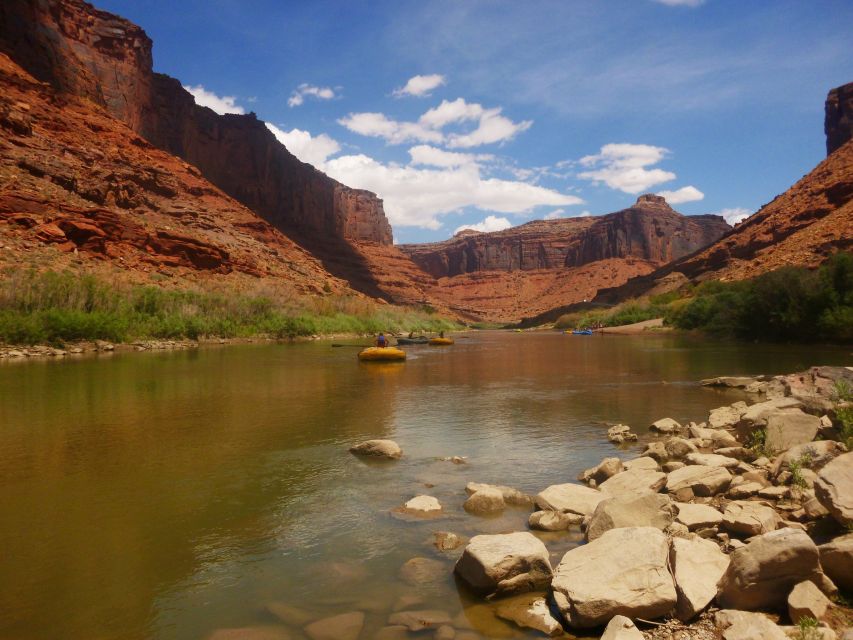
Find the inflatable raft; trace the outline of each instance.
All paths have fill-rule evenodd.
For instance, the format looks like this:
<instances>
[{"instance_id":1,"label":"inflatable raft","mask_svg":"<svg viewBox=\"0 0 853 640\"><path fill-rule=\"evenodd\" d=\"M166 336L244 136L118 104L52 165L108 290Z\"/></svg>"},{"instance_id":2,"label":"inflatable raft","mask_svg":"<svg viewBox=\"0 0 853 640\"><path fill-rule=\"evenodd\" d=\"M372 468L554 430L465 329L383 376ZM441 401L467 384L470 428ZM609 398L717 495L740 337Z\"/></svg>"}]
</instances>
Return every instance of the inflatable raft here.
<instances>
[{"instance_id":1,"label":"inflatable raft","mask_svg":"<svg viewBox=\"0 0 853 640\"><path fill-rule=\"evenodd\" d=\"M575 330L571 331L572 336L573 335L593 335L593 331L589 329L585 329L583 330Z\"/></svg>"},{"instance_id":2,"label":"inflatable raft","mask_svg":"<svg viewBox=\"0 0 853 640\"><path fill-rule=\"evenodd\" d=\"M455 341L451 338L441 337L430 338L429 343L430 345L439 346L453 345Z\"/></svg>"},{"instance_id":3,"label":"inflatable raft","mask_svg":"<svg viewBox=\"0 0 853 640\"><path fill-rule=\"evenodd\" d=\"M406 359L406 352L395 347L368 347L358 353L358 359L362 361L401 361Z\"/></svg>"}]
</instances>

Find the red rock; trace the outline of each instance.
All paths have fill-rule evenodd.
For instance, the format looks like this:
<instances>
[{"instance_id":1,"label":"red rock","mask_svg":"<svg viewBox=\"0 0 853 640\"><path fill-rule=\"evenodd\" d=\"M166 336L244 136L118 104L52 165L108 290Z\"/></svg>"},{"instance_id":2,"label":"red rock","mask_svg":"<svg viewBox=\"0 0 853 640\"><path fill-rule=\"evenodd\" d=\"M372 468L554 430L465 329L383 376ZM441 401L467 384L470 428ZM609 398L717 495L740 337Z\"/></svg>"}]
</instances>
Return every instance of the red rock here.
<instances>
[{"instance_id":1,"label":"red rock","mask_svg":"<svg viewBox=\"0 0 853 640\"><path fill-rule=\"evenodd\" d=\"M853 138L853 83L849 83L830 90L825 105L825 129L827 149L827 155L831 154Z\"/></svg>"}]
</instances>

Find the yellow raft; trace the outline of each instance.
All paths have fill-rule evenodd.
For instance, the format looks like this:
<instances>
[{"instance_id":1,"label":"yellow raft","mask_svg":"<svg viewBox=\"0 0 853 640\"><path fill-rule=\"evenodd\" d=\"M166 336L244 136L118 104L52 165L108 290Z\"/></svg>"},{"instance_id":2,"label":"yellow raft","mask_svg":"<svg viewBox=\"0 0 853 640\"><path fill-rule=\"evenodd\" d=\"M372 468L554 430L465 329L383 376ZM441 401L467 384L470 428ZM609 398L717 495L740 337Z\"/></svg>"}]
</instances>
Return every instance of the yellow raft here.
<instances>
[{"instance_id":1,"label":"yellow raft","mask_svg":"<svg viewBox=\"0 0 853 640\"><path fill-rule=\"evenodd\" d=\"M434 337L429 340L429 344L432 345L442 346L447 345L453 345L455 341L451 338L441 337Z\"/></svg>"},{"instance_id":2,"label":"yellow raft","mask_svg":"<svg viewBox=\"0 0 853 640\"><path fill-rule=\"evenodd\" d=\"M358 359L362 361L401 361L406 359L406 352L395 347L368 347L358 353Z\"/></svg>"}]
</instances>

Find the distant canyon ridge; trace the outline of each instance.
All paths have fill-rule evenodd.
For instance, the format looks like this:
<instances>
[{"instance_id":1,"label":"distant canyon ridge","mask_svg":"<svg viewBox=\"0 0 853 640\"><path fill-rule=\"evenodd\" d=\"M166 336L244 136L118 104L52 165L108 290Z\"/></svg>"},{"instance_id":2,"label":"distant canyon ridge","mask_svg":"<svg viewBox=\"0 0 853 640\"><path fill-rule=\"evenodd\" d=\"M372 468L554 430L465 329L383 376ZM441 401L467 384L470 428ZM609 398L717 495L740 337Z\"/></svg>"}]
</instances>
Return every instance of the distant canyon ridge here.
<instances>
[{"instance_id":1,"label":"distant canyon ridge","mask_svg":"<svg viewBox=\"0 0 853 640\"><path fill-rule=\"evenodd\" d=\"M212 286L235 290L270 287L303 295L355 295L401 304L428 305L467 320L514 321L602 295L638 291L676 271L686 278L747 277L777 264L814 264L850 242L852 84L831 91L826 104L827 164L793 196L783 195L734 230L719 216L682 216L657 195L641 195L632 207L609 215L533 222L493 234L464 231L446 242L396 246L379 196L343 185L292 155L254 115L221 115L197 105L178 80L152 71L152 42L140 27L80 0L5 0L0 5L0 195L0 269L33 268L93 270L115 278L173 286ZM779 259L765 257L767 248L782 247Z\"/></svg>"}]
</instances>

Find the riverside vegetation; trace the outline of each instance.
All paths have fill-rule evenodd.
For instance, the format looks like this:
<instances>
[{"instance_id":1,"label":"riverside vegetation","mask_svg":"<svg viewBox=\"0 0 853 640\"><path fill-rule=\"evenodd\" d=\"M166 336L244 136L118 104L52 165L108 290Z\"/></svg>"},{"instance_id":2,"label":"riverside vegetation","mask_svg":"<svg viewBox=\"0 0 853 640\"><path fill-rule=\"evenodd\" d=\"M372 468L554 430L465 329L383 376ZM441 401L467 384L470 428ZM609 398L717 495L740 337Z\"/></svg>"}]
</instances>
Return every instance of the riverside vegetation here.
<instances>
[{"instance_id":1,"label":"riverside vegetation","mask_svg":"<svg viewBox=\"0 0 853 640\"><path fill-rule=\"evenodd\" d=\"M663 317L668 325L685 330L701 330L715 336L754 340L783 341L824 341L844 343L853 342L853 253L837 253L816 271L800 267L787 267L766 273L750 280L732 282L708 281L697 286L640 300L628 301L615 308L563 315L556 323L557 329L598 324L605 326L618 326Z\"/></svg>"},{"instance_id":2,"label":"riverside vegetation","mask_svg":"<svg viewBox=\"0 0 853 640\"><path fill-rule=\"evenodd\" d=\"M369 334L385 331L438 331L456 328L454 323L437 315L431 308L407 309L377 304L364 298L332 296L296 299L280 297L273 289L253 295L193 290L170 290L155 286L142 286L108 282L91 275L78 275L67 272L19 272L6 278L0 286L0 342L23 345L48 343L54 345L83 340L103 340L117 342L145 339L197 339L201 337L239 338L261 336L280 338L342 333Z\"/></svg>"}]
</instances>

